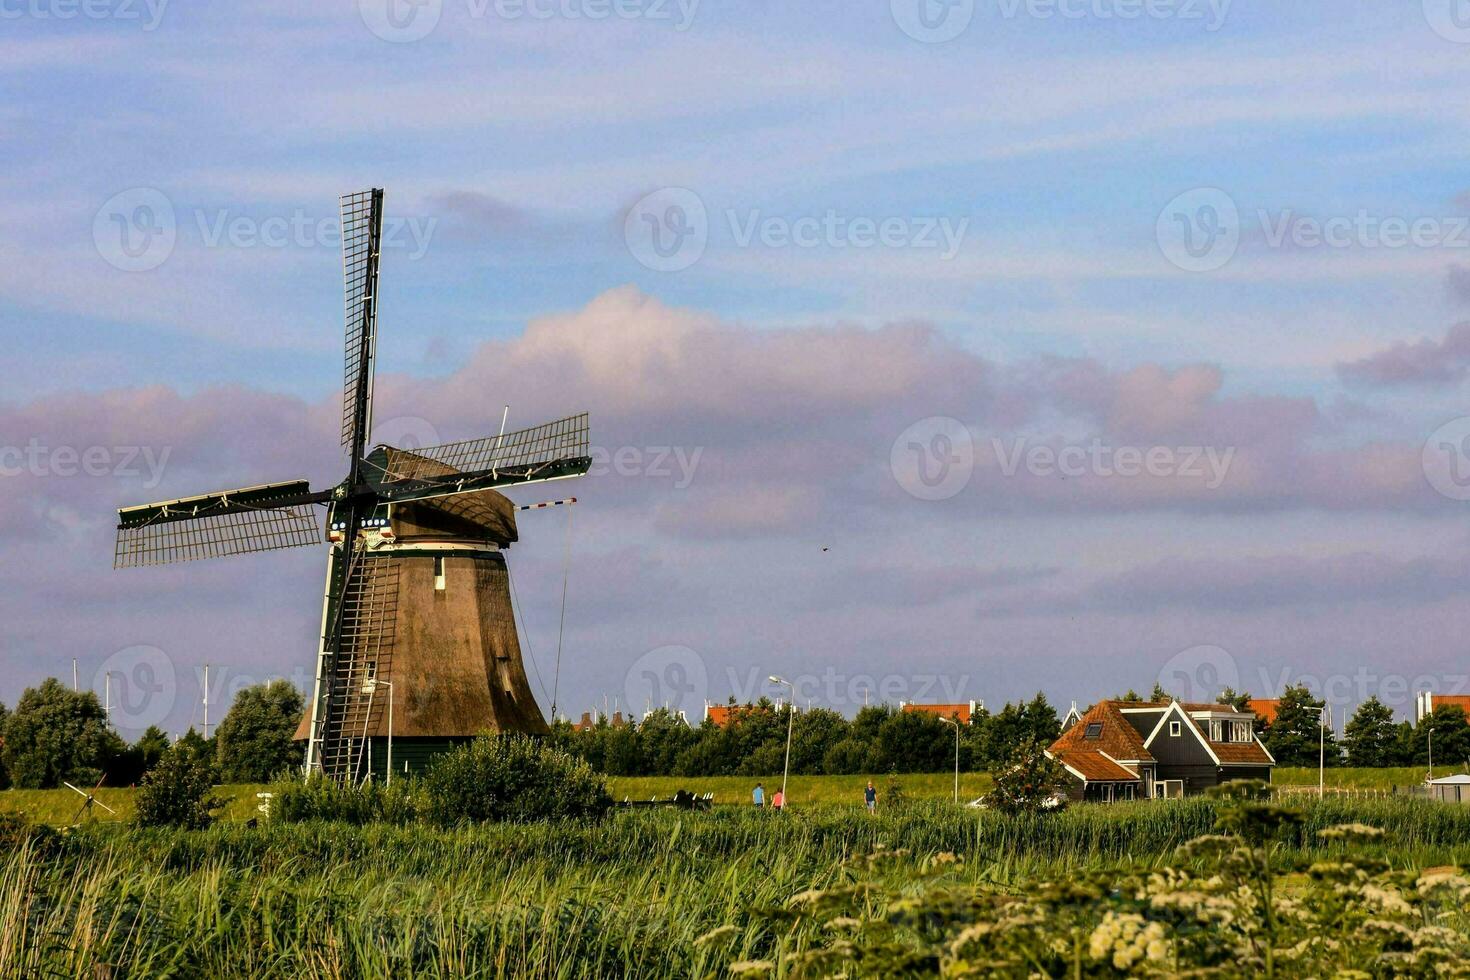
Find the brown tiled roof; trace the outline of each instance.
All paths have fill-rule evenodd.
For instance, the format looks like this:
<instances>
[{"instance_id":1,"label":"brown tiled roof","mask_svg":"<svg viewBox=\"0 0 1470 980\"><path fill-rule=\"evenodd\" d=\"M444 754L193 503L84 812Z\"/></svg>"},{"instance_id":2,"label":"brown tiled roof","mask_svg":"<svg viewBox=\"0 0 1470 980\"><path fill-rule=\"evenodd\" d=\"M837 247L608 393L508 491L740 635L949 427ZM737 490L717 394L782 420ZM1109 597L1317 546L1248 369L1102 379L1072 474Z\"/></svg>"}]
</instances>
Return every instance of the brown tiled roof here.
<instances>
[{"instance_id":1,"label":"brown tiled roof","mask_svg":"<svg viewBox=\"0 0 1470 980\"><path fill-rule=\"evenodd\" d=\"M1208 744L1223 764L1240 764L1269 766L1273 764L1265 749L1254 739L1247 743L1226 743L1212 742Z\"/></svg>"},{"instance_id":2,"label":"brown tiled roof","mask_svg":"<svg viewBox=\"0 0 1470 980\"><path fill-rule=\"evenodd\" d=\"M906 712L916 712L929 713L944 718L953 718L966 725L972 723L970 703L956 704L927 704L905 703L901 709Z\"/></svg>"},{"instance_id":3,"label":"brown tiled roof","mask_svg":"<svg viewBox=\"0 0 1470 980\"><path fill-rule=\"evenodd\" d=\"M1093 749L1072 748L1053 753L1059 761L1079 773L1089 782L1139 782L1139 776L1118 763L1110 759L1101 751Z\"/></svg>"},{"instance_id":4,"label":"brown tiled roof","mask_svg":"<svg viewBox=\"0 0 1470 980\"><path fill-rule=\"evenodd\" d=\"M1140 705L1109 701L1103 701L1095 705L1049 747L1054 755L1060 755L1070 750L1099 751L1121 761L1154 761L1152 756L1145 747L1143 737L1121 714L1119 707L1136 707ZM1098 739L1085 738L1088 726L1099 723L1102 727Z\"/></svg>"}]
</instances>

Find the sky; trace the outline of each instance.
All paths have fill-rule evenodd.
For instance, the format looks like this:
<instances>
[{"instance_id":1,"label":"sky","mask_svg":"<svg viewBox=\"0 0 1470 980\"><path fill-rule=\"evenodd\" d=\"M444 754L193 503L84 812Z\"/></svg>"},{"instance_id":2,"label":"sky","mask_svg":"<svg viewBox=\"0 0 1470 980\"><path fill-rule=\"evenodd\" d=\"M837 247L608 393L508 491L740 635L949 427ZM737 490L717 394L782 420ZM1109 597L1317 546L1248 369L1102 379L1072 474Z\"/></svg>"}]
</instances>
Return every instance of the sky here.
<instances>
[{"instance_id":1,"label":"sky","mask_svg":"<svg viewBox=\"0 0 1470 980\"><path fill-rule=\"evenodd\" d=\"M319 636L324 548L128 572L110 568L116 507L298 477L329 487L347 472L338 443L342 332L337 195L373 186L387 189L374 441L423 446L513 428L589 410L597 465L585 480L513 491L522 504L576 493L578 506L526 513L510 558L534 691L561 713L667 704L698 720L705 702L783 695L770 674L793 681L799 701L851 713L867 701L982 701L993 707L1041 691L1061 707L1155 684L1198 700L1225 684L1265 697L1305 681L1343 712L1373 694L1409 717L1415 690L1470 690L1470 527L1470 172L1470 14L1458 0L1269 3L1264 0L360 0L187 4L158 0L0 0L0 332L8 367L0 394L0 702L53 675L102 692L111 672L114 720L125 733L202 723L202 666L209 663L213 721L239 687L281 675L307 685Z\"/></svg>"}]
</instances>

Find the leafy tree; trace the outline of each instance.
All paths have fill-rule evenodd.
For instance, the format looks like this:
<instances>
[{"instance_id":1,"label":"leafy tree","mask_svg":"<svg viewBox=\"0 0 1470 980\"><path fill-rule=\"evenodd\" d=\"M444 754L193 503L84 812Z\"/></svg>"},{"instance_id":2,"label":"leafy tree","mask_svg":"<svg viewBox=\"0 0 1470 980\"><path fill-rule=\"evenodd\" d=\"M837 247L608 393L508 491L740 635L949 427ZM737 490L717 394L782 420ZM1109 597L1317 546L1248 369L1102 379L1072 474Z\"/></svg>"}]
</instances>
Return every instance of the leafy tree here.
<instances>
[{"instance_id":1,"label":"leafy tree","mask_svg":"<svg viewBox=\"0 0 1470 980\"><path fill-rule=\"evenodd\" d=\"M188 829L203 829L213 820L213 813L223 802L210 795L213 785L213 771L206 761L187 749L177 747L166 752L146 776L136 795L136 819L141 826L170 826Z\"/></svg>"},{"instance_id":2,"label":"leafy tree","mask_svg":"<svg viewBox=\"0 0 1470 980\"><path fill-rule=\"evenodd\" d=\"M1027 732L1030 741L1045 746L1049 745L1061 735L1061 723L1057 712L1042 692L1038 692L1032 700L1025 707L1024 712Z\"/></svg>"},{"instance_id":3,"label":"leafy tree","mask_svg":"<svg viewBox=\"0 0 1470 980\"><path fill-rule=\"evenodd\" d=\"M9 709L2 703L0 703L0 748L3 748L4 735L6 722L9 716ZM3 756L0 756L0 789L5 789L10 787L10 780L8 772L3 763Z\"/></svg>"},{"instance_id":4,"label":"leafy tree","mask_svg":"<svg viewBox=\"0 0 1470 980\"><path fill-rule=\"evenodd\" d=\"M215 765L215 738L206 739L191 727L175 744L180 749L187 751L211 765Z\"/></svg>"},{"instance_id":5,"label":"leafy tree","mask_svg":"<svg viewBox=\"0 0 1470 980\"><path fill-rule=\"evenodd\" d=\"M1231 706L1237 711L1244 712L1249 710L1249 702L1253 699L1248 692L1237 693L1232 687L1224 687L1217 699L1218 703Z\"/></svg>"},{"instance_id":6,"label":"leafy tree","mask_svg":"<svg viewBox=\"0 0 1470 980\"><path fill-rule=\"evenodd\" d=\"M1012 764L996 772L993 789L984 799L989 808L1008 814L1044 812L1061 808L1057 801L1066 784L1067 774L1060 764L1046 756L1043 746L1037 742L1019 748Z\"/></svg>"},{"instance_id":7,"label":"leafy tree","mask_svg":"<svg viewBox=\"0 0 1470 980\"><path fill-rule=\"evenodd\" d=\"M1156 681L1149 698L1151 702L1168 704L1176 699L1174 695L1165 689L1161 683Z\"/></svg>"},{"instance_id":8,"label":"leafy tree","mask_svg":"<svg viewBox=\"0 0 1470 980\"><path fill-rule=\"evenodd\" d=\"M1131 703L1140 703L1144 701L1143 697L1137 693L1134 689L1130 688L1123 694L1113 699L1113 700Z\"/></svg>"},{"instance_id":9,"label":"leafy tree","mask_svg":"<svg viewBox=\"0 0 1470 980\"><path fill-rule=\"evenodd\" d=\"M299 691L289 681L279 679L269 683L245 688L237 694L229 711L219 725L215 737L215 747L221 781L228 783L255 783L266 782L278 775L302 764L303 747L292 740L304 710L304 701Z\"/></svg>"},{"instance_id":10,"label":"leafy tree","mask_svg":"<svg viewBox=\"0 0 1470 980\"><path fill-rule=\"evenodd\" d=\"M1319 741L1325 733L1325 760L1327 765L1335 765L1341 757L1332 730L1322 731L1324 701L1314 698L1304 685L1287 687L1281 696L1275 720L1265 729L1264 742L1280 766L1316 767L1319 760Z\"/></svg>"},{"instance_id":11,"label":"leafy tree","mask_svg":"<svg viewBox=\"0 0 1470 980\"><path fill-rule=\"evenodd\" d=\"M1345 728L1344 743L1347 753L1347 764L1356 767L1381 767L1393 764L1397 735L1393 712L1375 696L1362 702Z\"/></svg>"},{"instance_id":12,"label":"leafy tree","mask_svg":"<svg viewBox=\"0 0 1470 980\"><path fill-rule=\"evenodd\" d=\"M156 726L150 726L143 734L134 747L140 756L143 772L146 773L156 766L170 747L170 742L165 732Z\"/></svg>"},{"instance_id":13,"label":"leafy tree","mask_svg":"<svg viewBox=\"0 0 1470 980\"><path fill-rule=\"evenodd\" d=\"M92 784L96 782L103 769L122 749L121 739L106 726L105 713L95 694L88 692L73 692L51 677L36 688L27 689L4 724L3 764L15 785L22 788L54 788L64 781Z\"/></svg>"},{"instance_id":14,"label":"leafy tree","mask_svg":"<svg viewBox=\"0 0 1470 980\"><path fill-rule=\"evenodd\" d=\"M1417 724L1413 729L1410 765L1427 765L1429 760L1429 734L1433 731L1433 758L1435 765L1470 766L1470 725L1462 708L1451 705L1441 705Z\"/></svg>"}]
</instances>

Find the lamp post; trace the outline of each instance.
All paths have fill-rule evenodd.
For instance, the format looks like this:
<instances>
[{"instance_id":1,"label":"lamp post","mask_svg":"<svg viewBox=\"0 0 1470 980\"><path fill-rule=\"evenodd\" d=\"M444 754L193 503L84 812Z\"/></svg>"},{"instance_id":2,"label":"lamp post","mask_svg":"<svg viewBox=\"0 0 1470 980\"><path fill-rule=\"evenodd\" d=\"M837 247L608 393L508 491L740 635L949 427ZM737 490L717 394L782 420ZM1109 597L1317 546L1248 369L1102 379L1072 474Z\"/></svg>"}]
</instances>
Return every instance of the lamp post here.
<instances>
[{"instance_id":1,"label":"lamp post","mask_svg":"<svg viewBox=\"0 0 1470 980\"><path fill-rule=\"evenodd\" d=\"M955 755L954 778L954 802L958 804L959 774L960 738L961 727L958 720L953 718L941 717L940 721L953 725L955 730Z\"/></svg>"},{"instance_id":2,"label":"lamp post","mask_svg":"<svg viewBox=\"0 0 1470 980\"><path fill-rule=\"evenodd\" d=\"M789 773L789 767L791 747L794 724L794 713L796 693L793 683L775 675L771 675L768 679L773 683L786 686L791 691L788 713L788 734L785 752L785 758L781 788L782 806L783 811L789 801L787 797L787 780Z\"/></svg>"},{"instance_id":3,"label":"lamp post","mask_svg":"<svg viewBox=\"0 0 1470 980\"><path fill-rule=\"evenodd\" d=\"M1325 798L1325 729L1332 719L1331 706L1324 701L1319 713L1319 799Z\"/></svg>"},{"instance_id":4,"label":"lamp post","mask_svg":"<svg viewBox=\"0 0 1470 980\"><path fill-rule=\"evenodd\" d=\"M1434 778L1433 769L1433 758L1432 749L1433 727L1432 722L1428 727L1427 735L1428 739L1428 762L1429 766L1428 781L1432 782Z\"/></svg>"},{"instance_id":5,"label":"lamp post","mask_svg":"<svg viewBox=\"0 0 1470 980\"><path fill-rule=\"evenodd\" d=\"M385 785L390 785L393 772L392 758L393 736L393 716L394 686L391 682L380 680L376 678L369 678L363 684L362 693L372 696L379 685L388 688L388 725L386 771Z\"/></svg>"}]
</instances>

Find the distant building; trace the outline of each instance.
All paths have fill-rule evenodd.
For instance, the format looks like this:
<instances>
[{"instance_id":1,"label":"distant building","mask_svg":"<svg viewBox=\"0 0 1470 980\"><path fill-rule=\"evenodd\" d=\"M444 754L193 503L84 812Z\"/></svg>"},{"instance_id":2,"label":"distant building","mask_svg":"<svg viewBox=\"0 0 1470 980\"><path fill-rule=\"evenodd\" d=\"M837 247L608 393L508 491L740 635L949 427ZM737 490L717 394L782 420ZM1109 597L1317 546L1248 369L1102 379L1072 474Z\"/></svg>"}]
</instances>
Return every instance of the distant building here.
<instances>
[{"instance_id":1,"label":"distant building","mask_svg":"<svg viewBox=\"0 0 1470 980\"><path fill-rule=\"evenodd\" d=\"M601 724L605 723L613 727L623 727L631 723L631 718L626 718L621 711L614 711L610 717L602 713L583 712L580 721L574 725L575 730L584 731L594 728Z\"/></svg>"},{"instance_id":2,"label":"distant building","mask_svg":"<svg viewBox=\"0 0 1470 980\"><path fill-rule=\"evenodd\" d=\"M983 709L983 702L972 701L963 703L949 704L924 704L905 702L900 702L900 710L906 712L914 712L932 714L939 717L955 719L965 725L970 725Z\"/></svg>"},{"instance_id":3,"label":"distant building","mask_svg":"<svg viewBox=\"0 0 1470 980\"><path fill-rule=\"evenodd\" d=\"M1254 715L1227 705L1202 703L1101 701L1084 714L1048 748L1047 755L1062 764L1072 778L1067 795L1077 801L1110 802L1129 799L1194 795L1229 780L1252 778L1270 780L1275 761L1254 733Z\"/></svg>"},{"instance_id":4,"label":"distant building","mask_svg":"<svg viewBox=\"0 0 1470 980\"><path fill-rule=\"evenodd\" d=\"M1470 775L1460 774L1427 781L1429 799L1451 803L1470 804Z\"/></svg>"},{"instance_id":5,"label":"distant building","mask_svg":"<svg viewBox=\"0 0 1470 980\"><path fill-rule=\"evenodd\" d=\"M1077 701L1073 700L1069 710L1062 720L1061 725L1061 731L1066 732L1081 719L1082 713L1079 709Z\"/></svg>"},{"instance_id":6,"label":"distant building","mask_svg":"<svg viewBox=\"0 0 1470 980\"><path fill-rule=\"evenodd\" d=\"M1416 725L1421 722L1437 708L1447 706L1460 707L1470 719L1470 695L1440 695L1425 691L1415 695L1415 721Z\"/></svg>"},{"instance_id":7,"label":"distant building","mask_svg":"<svg viewBox=\"0 0 1470 980\"><path fill-rule=\"evenodd\" d=\"M727 727L745 713L758 709L759 705L749 704L742 705L732 704L717 704L705 702L704 719L723 729ZM786 710L784 701L777 700L771 710L778 714ZM803 710L798 707L796 712Z\"/></svg>"}]
</instances>

